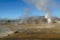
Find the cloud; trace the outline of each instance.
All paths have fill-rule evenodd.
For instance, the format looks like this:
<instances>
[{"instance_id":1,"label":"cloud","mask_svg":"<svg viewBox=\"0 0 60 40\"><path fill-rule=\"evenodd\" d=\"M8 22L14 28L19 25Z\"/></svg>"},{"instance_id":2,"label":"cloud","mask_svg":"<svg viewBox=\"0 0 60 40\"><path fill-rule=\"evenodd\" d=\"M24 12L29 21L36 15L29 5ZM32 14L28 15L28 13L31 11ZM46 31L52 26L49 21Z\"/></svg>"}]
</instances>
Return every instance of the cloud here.
<instances>
[{"instance_id":1,"label":"cloud","mask_svg":"<svg viewBox=\"0 0 60 40\"><path fill-rule=\"evenodd\" d=\"M45 9L47 7L52 7L59 8L55 6L58 6L55 1L56 0L23 0L24 2L30 5L35 5L36 8L40 10L43 9Z\"/></svg>"},{"instance_id":2,"label":"cloud","mask_svg":"<svg viewBox=\"0 0 60 40\"><path fill-rule=\"evenodd\" d=\"M54 7L52 8L59 8L55 6L58 6L55 1L56 0L25 0L23 1L29 5L34 5L38 10L42 10L46 13L45 18L47 18L48 23L52 22L51 21L51 12L50 8Z\"/></svg>"},{"instance_id":3,"label":"cloud","mask_svg":"<svg viewBox=\"0 0 60 40\"><path fill-rule=\"evenodd\" d=\"M48 5L49 0L25 0L23 1L31 5L35 5L36 7L40 9L41 8Z\"/></svg>"},{"instance_id":4,"label":"cloud","mask_svg":"<svg viewBox=\"0 0 60 40\"><path fill-rule=\"evenodd\" d=\"M59 4L58 6L56 2L55 1L55 0L22 0L29 5L34 5L38 10L42 10L46 12L47 13L51 13L50 7L51 8L58 8Z\"/></svg>"},{"instance_id":5,"label":"cloud","mask_svg":"<svg viewBox=\"0 0 60 40\"><path fill-rule=\"evenodd\" d=\"M24 2L30 5L34 5L38 10L42 10L48 13L50 13L50 11L49 6L52 0L23 0Z\"/></svg>"}]
</instances>

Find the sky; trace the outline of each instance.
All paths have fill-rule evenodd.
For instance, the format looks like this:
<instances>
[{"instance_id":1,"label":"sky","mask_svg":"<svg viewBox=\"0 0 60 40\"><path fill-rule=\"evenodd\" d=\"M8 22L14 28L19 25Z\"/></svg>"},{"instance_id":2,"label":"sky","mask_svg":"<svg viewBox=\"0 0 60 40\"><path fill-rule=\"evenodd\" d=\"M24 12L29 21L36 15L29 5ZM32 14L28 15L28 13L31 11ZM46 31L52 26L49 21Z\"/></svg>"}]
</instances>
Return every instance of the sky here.
<instances>
[{"instance_id":1,"label":"sky","mask_svg":"<svg viewBox=\"0 0 60 40\"><path fill-rule=\"evenodd\" d=\"M23 0L0 0L0 18L4 18L13 19L22 18L20 17L24 16L24 12L25 14L24 10L25 8L29 8L30 11L28 15L31 16L44 16L45 14L45 12L37 9L32 5L28 5L27 3L23 2ZM55 16L60 18L60 8L54 9L53 7L51 11L53 17L54 16ZM55 1L59 6L60 4L60 0L55 0Z\"/></svg>"}]
</instances>

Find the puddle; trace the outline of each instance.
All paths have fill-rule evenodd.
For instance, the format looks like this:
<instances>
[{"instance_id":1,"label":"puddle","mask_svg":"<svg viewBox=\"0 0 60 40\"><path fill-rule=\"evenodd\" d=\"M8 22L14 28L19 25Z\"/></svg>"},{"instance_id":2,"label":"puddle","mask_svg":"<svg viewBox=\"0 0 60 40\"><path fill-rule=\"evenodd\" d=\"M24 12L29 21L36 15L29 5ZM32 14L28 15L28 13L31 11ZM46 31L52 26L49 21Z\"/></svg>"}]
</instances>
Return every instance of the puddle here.
<instances>
[{"instance_id":1,"label":"puddle","mask_svg":"<svg viewBox=\"0 0 60 40\"><path fill-rule=\"evenodd\" d=\"M11 29L7 27L3 26L0 26L0 37L4 37L9 35L7 34L11 34L15 32L11 31Z\"/></svg>"}]
</instances>

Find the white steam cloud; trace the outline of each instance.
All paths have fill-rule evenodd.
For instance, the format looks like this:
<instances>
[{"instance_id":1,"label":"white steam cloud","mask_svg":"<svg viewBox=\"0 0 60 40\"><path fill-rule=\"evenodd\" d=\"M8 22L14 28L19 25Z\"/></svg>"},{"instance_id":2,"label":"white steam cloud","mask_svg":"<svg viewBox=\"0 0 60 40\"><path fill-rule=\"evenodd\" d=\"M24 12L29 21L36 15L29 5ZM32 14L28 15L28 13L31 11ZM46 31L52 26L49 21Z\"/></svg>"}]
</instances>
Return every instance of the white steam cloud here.
<instances>
[{"instance_id":1,"label":"white steam cloud","mask_svg":"<svg viewBox=\"0 0 60 40\"><path fill-rule=\"evenodd\" d=\"M37 7L35 8L42 9L49 5L49 4L51 0L25 0L23 1L31 5L35 5Z\"/></svg>"},{"instance_id":2,"label":"white steam cloud","mask_svg":"<svg viewBox=\"0 0 60 40\"><path fill-rule=\"evenodd\" d=\"M53 7L54 8L55 6L55 9L57 5L58 6L54 0L23 0L24 2L30 5L34 5L38 10L42 10L47 11L45 10L49 8L50 9L49 7ZM58 7L57 6L57 8L58 8Z\"/></svg>"},{"instance_id":3,"label":"white steam cloud","mask_svg":"<svg viewBox=\"0 0 60 40\"><path fill-rule=\"evenodd\" d=\"M24 2L29 3L27 4L34 5L38 10L42 10L46 11L46 14L45 18L49 18L50 17L49 14L50 16L50 11L48 7L49 3L51 0L24 0Z\"/></svg>"},{"instance_id":4,"label":"white steam cloud","mask_svg":"<svg viewBox=\"0 0 60 40\"><path fill-rule=\"evenodd\" d=\"M49 7L56 7L57 6L54 0L23 0L24 2L30 5L34 5L38 10L42 10L46 12L45 18L47 18L48 23L51 23L51 11Z\"/></svg>"}]
</instances>

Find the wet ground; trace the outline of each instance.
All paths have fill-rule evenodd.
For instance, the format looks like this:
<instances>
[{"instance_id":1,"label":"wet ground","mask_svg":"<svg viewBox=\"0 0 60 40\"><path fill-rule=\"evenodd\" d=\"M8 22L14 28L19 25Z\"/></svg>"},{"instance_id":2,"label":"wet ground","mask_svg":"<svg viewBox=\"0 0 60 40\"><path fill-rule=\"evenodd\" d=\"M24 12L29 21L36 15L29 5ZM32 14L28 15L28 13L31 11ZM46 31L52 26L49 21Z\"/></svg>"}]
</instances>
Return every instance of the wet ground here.
<instances>
[{"instance_id":1,"label":"wet ground","mask_svg":"<svg viewBox=\"0 0 60 40\"><path fill-rule=\"evenodd\" d=\"M2 40L60 40L60 34L45 34L33 33L15 33L17 34L13 34L1 39Z\"/></svg>"},{"instance_id":2,"label":"wet ground","mask_svg":"<svg viewBox=\"0 0 60 40\"><path fill-rule=\"evenodd\" d=\"M5 37L0 39L1 40L60 40L60 26L58 24L56 27L50 28L40 28L43 26L34 26L34 27L30 25L26 26L25 25L21 26L19 24L18 29L16 26L17 30L16 28L17 31L13 33L8 35ZM4 26L0 26L0 36L2 33L6 33L4 35L8 34L10 32L11 33L11 28L8 27L10 26L14 28L14 27L10 25L9 24L7 28ZM19 28L19 26L20 26L20 27Z\"/></svg>"},{"instance_id":3,"label":"wet ground","mask_svg":"<svg viewBox=\"0 0 60 40\"><path fill-rule=\"evenodd\" d=\"M3 40L60 40L60 33L56 33L58 32L51 30L53 29L49 29L43 28L45 29L28 29L27 31L25 30L21 30L17 31L13 34L9 35L7 37L0 39Z\"/></svg>"}]
</instances>

